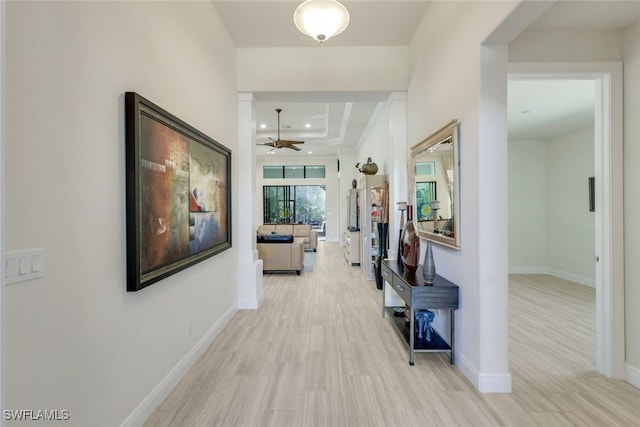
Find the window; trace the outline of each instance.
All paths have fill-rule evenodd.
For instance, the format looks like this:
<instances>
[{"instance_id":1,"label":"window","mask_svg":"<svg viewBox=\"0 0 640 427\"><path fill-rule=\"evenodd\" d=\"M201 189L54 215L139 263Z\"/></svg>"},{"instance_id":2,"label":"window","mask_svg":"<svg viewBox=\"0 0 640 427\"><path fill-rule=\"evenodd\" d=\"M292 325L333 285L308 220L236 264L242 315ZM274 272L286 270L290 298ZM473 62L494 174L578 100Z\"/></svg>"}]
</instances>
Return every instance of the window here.
<instances>
[{"instance_id":1,"label":"window","mask_svg":"<svg viewBox=\"0 0 640 427\"><path fill-rule=\"evenodd\" d=\"M280 178L280 179L284 178L284 174L283 167L281 166L264 166L263 169L263 178L268 179L275 179Z\"/></svg>"},{"instance_id":2,"label":"window","mask_svg":"<svg viewBox=\"0 0 640 427\"><path fill-rule=\"evenodd\" d=\"M326 178L325 165L309 165L305 166L301 165L279 165L277 166L263 166L263 179L281 179L285 178L290 179L301 179L322 178Z\"/></svg>"},{"instance_id":3,"label":"window","mask_svg":"<svg viewBox=\"0 0 640 427\"><path fill-rule=\"evenodd\" d=\"M305 178L305 168L302 166L284 166L284 178Z\"/></svg>"},{"instance_id":4,"label":"window","mask_svg":"<svg viewBox=\"0 0 640 427\"><path fill-rule=\"evenodd\" d=\"M325 178L325 166L306 166L305 169L305 174L307 178Z\"/></svg>"},{"instance_id":5,"label":"window","mask_svg":"<svg viewBox=\"0 0 640 427\"><path fill-rule=\"evenodd\" d=\"M310 224L315 227L320 227L324 221L325 215L325 204L326 186L312 185L310 186L263 186L263 223L301 223Z\"/></svg>"},{"instance_id":6,"label":"window","mask_svg":"<svg viewBox=\"0 0 640 427\"><path fill-rule=\"evenodd\" d=\"M434 175L435 173L435 162L417 162L415 165L415 175Z\"/></svg>"}]
</instances>

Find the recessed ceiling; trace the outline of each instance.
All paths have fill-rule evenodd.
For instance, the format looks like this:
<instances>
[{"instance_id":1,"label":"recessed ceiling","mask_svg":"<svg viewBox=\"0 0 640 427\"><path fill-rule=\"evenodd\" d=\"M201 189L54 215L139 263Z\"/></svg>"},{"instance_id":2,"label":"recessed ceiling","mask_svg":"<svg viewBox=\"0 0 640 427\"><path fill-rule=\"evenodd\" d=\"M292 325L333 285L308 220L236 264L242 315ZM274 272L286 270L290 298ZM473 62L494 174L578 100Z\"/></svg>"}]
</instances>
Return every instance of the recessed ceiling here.
<instances>
[{"instance_id":1,"label":"recessed ceiling","mask_svg":"<svg viewBox=\"0 0 640 427\"><path fill-rule=\"evenodd\" d=\"M298 156L302 154L311 154L315 156L335 156L338 150L354 149L359 142L378 106L388 98L388 93L377 92L357 94L353 93L330 94L308 93L286 94L256 94L256 143L263 144L277 138L278 130L277 124L278 116L275 110L280 108L280 138L289 140L304 141L304 145L298 145L302 151L296 151L286 148L274 149L268 146L259 146L256 151L258 156L274 155L281 156Z\"/></svg>"}]
</instances>

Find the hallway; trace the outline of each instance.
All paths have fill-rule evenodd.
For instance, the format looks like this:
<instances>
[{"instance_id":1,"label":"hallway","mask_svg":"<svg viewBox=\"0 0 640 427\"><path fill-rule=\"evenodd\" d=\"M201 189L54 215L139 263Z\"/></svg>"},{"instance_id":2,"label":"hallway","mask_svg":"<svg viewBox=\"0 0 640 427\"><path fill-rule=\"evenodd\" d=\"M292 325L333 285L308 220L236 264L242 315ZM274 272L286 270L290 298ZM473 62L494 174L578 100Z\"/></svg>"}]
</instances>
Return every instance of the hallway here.
<instances>
[{"instance_id":1,"label":"hallway","mask_svg":"<svg viewBox=\"0 0 640 427\"><path fill-rule=\"evenodd\" d=\"M623 382L604 378L592 369L593 354L584 354L582 343L566 341L566 335L548 333L560 316L594 317L575 304L564 304L562 310L549 310L536 322L542 302L575 298L571 293L554 294L553 288L538 293L526 283L512 284L511 304L520 314L511 313L510 354L514 388L512 394L480 394L455 366L451 366L445 354L417 353L414 367L409 366L407 349L387 319L380 317L380 293L373 282L367 282L360 268L347 266L338 243L320 241L313 272L301 274L270 274L264 276L265 299L259 310L241 310L202 357L147 421L145 427L184 426L329 426L333 427L484 426L632 426L640 424L640 391ZM579 322L587 337L594 323ZM566 358L544 357L545 352L559 352ZM578 307L572 314L566 307Z\"/></svg>"}]
</instances>

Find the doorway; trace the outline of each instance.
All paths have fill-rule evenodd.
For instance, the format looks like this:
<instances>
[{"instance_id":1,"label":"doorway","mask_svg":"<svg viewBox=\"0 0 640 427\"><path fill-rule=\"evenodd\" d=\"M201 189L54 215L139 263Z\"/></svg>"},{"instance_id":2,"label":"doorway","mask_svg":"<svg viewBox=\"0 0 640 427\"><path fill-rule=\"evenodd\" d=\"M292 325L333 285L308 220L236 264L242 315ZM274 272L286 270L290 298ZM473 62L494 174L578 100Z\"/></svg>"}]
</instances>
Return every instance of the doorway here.
<instances>
[{"instance_id":1,"label":"doorway","mask_svg":"<svg viewBox=\"0 0 640 427\"><path fill-rule=\"evenodd\" d=\"M534 80L589 80L593 82L595 90L594 117L594 131L595 183L594 187L595 217L595 249L594 253L596 298L596 368L604 375L624 379L624 285L623 278L622 163L622 65L618 63L536 63L534 64L512 64L509 68L509 80L519 79Z\"/></svg>"}]
</instances>

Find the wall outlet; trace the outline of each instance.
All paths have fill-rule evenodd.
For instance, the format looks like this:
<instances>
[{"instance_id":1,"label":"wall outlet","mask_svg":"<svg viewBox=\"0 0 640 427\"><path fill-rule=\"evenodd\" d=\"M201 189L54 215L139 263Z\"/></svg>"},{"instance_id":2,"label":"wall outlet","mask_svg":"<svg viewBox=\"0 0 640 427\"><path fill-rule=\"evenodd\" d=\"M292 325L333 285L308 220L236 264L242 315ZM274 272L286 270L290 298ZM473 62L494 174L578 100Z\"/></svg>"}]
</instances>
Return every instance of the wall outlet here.
<instances>
[{"instance_id":1,"label":"wall outlet","mask_svg":"<svg viewBox=\"0 0 640 427\"><path fill-rule=\"evenodd\" d=\"M45 267L45 252L44 248L6 252L4 257L5 269L5 275L4 280L5 284L11 284L35 279L44 277Z\"/></svg>"}]
</instances>

